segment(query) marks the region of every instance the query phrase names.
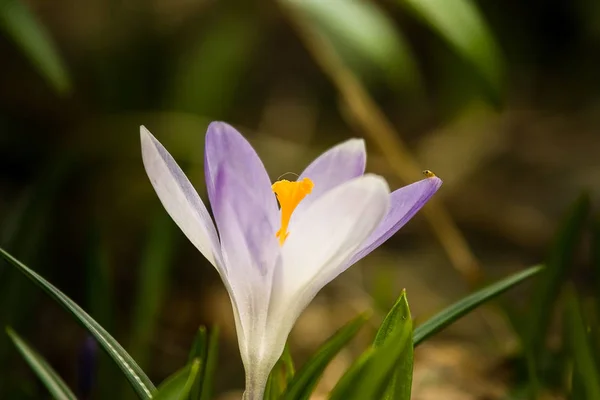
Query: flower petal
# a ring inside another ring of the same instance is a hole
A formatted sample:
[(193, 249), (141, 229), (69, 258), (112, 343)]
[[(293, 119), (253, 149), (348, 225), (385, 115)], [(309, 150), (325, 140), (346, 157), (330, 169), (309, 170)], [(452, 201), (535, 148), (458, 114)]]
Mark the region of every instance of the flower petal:
[(391, 194), (390, 209), (380, 225), (371, 234), (352, 258), (350, 261), (350, 265), (363, 258), (393, 235), (411, 219), (426, 203), (437, 191), (442, 184), (441, 179), (434, 177), (430, 177), (398, 189)]
[(314, 182), (314, 187), (311, 193), (296, 208), (292, 217), (292, 225), (308, 209), (310, 205), (326, 192), (347, 181), (363, 175), (365, 171), (366, 161), (366, 152), (364, 139), (350, 139), (335, 146), (324, 153), (314, 160), (302, 173), (298, 179), (299, 181), (306, 177), (310, 178)]
[(288, 334), (298, 316), (314, 297), (319, 290), (347, 268), (347, 261), (356, 251), (386, 215), (389, 204), (389, 189), (384, 179), (373, 175), (365, 175), (342, 184), (325, 194), (310, 207), (289, 235), (282, 249), (283, 267), (275, 272), (269, 319), (269, 324), (276, 333), (272, 341), (275, 348), (284, 345)]
[(255, 151), (246, 139), (236, 130), (228, 124), (221, 122), (213, 122), (209, 125), (206, 136), (205, 157), (205, 174), (208, 193), (211, 205), (220, 200), (216, 198), (216, 178), (221, 167), (226, 167), (234, 174), (250, 189), (246, 194), (254, 198), (257, 204), (266, 210), (266, 215), (272, 225), (276, 226), (278, 210), (275, 196), (272, 191), (270, 179), (262, 162)]
[(200, 252), (222, 273), (219, 266), (220, 248), (218, 237), (212, 220), (205, 206), (188, 179), (173, 158), (154, 136), (144, 127), (144, 126), (140, 126), (140, 133), (143, 163), (148, 176), (163, 206), (177, 225)]
[(246, 371), (270, 365), (268, 373), (278, 357), (271, 360), (264, 360), (264, 354), (269, 352), (265, 350), (264, 341), (267, 334), (266, 325), (271, 294), (272, 278), (274, 271), (281, 266), (281, 256), (279, 244), (265, 208), (251, 192), (255, 189), (250, 186), (228, 165), (216, 167), (218, 173), (215, 178), (215, 187), (213, 209), (220, 236), (223, 261), (227, 270), (226, 283), (234, 308), (240, 350)]

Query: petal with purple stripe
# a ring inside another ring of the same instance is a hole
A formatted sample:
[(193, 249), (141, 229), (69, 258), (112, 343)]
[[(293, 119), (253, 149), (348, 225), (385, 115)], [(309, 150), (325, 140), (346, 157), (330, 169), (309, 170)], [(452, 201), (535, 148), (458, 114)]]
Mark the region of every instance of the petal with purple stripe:
[(193, 244), (222, 274), (220, 263), (220, 248), (218, 236), (211, 218), (204, 204), (190, 182), (174, 159), (160, 143), (145, 127), (141, 126), (140, 133), (143, 163), (148, 176), (161, 202), (166, 210), (174, 221)]
[(366, 152), (364, 140), (354, 138), (341, 143), (333, 147), (314, 160), (302, 173), (298, 179), (299, 181), (307, 177), (313, 181), (314, 187), (312, 191), (298, 206), (294, 212), (291, 224), (293, 224), (309, 207), (313, 203), (325, 193), (339, 185), (364, 174), (366, 163)]
[(228, 124), (221, 122), (214, 122), (209, 125), (206, 136), (205, 155), (205, 174), (208, 193), (211, 205), (220, 200), (216, 198), (216, 178), (219, 173), (219, 169), (223, 167), (238, 177), (240, 182), (249, 188), (245, 195), (252, 197), (257, 206), (263, 207), (266, 216), (272, 225), (276, 224), (278, 213), (276, 199), (271, 189), (271, 181), (260, 158), (247, 140), (236, 130)]
[(365, 241), (361, 247), (351, 259), (350, 266), (364, 257), (387, 240), (409, 221), (427, 202), (437, 191), (442, 184), (441, 179), (434, 177), (430, 177), (398, 189), (390, 195), (390, 208), (387, 214), (381, 223), (371, 234)]

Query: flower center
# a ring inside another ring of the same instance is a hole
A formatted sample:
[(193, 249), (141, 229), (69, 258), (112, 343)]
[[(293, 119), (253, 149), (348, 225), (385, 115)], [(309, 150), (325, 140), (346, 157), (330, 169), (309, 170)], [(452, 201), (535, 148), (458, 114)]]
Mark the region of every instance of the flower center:
[(276, 196), (281, 208), (281, 228), (276, 234), (276, 236), (279, 240), (280, 247), (284, 243), (289, 233), (287, 230), (289, 222), (293, 212), (297, 206), (304, 198), (308, 194), (310, 194), (315, 184), (310, 179), (305, 177), (302, 181), (296, 181), (292, 182), (287, 180), (281, 180), (276, 182), (272, 185), (272, 189)]

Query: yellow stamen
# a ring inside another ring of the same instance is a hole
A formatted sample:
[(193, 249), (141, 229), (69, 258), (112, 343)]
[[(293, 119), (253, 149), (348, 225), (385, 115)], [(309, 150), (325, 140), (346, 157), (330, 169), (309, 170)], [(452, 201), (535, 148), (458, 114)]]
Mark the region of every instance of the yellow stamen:
[(432, 171), (428, 170), (424, 170), (423, 173), (424, 176), (428, 178), (436, 177), (436, 176)]
[(279, 239), (279, 244), (283, 245), (289, 233), (287, 230), (289, 222), (293, 212), (297, 206), (304, 198), (308, 194), (310, 194), (315, 184), (307, 177), (300, 181), (296, 181), (292, 182), (287, 180), (279, 180), (272, 185), (272, 189), (276, 196), (281, 208), (281, 229), (275, 234)]

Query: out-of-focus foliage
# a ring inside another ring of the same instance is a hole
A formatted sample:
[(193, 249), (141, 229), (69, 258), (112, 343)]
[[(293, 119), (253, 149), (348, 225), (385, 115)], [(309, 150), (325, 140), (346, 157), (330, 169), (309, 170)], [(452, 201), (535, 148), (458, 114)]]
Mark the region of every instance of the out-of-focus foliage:
[(71, 90), (71, 84), (70, 79), (63, 61), (57, 50), (53, 41), (43, 25), (39, 23), (36, 18), (22, 0), (3, 0), (0, 6), (0, 27), (7, 35), (11, 37), (18, 46), (54, 89), (60, 94), (64, 94)]

